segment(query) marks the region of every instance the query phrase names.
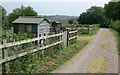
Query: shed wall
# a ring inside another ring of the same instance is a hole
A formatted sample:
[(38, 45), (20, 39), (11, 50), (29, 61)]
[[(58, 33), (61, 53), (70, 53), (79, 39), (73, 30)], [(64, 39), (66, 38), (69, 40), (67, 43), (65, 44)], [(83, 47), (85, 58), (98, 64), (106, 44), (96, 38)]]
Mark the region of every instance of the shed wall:
[(40, 33), (41, 36), (44, 36), (44, 34), (47, 35), (50, 33), (50, 29), (49, 24), (47, 21), (42, 21), (38, 26), (38, 37)]

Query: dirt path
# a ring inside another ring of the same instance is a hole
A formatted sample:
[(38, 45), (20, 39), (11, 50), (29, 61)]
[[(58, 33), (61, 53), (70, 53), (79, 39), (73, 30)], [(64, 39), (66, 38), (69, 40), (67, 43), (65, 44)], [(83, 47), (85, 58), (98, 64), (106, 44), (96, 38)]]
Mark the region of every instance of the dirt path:
[(65, 64), (63, 65), (59, 68), (56, 70), (52, 72), (54, 73), (118, 73), (118, 54), (116, 45), (115, 38), (111, 32), (107, 29), (103, 28), (101, 28), (95, 36), (92, 41), (86, 48), (81, 51), (69, 61)]

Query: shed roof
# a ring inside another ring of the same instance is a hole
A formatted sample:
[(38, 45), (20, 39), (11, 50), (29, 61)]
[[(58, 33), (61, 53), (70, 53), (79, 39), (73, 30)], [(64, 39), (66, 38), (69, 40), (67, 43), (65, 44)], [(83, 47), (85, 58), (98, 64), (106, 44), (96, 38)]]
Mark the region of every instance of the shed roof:
[(60, 24), (62, 22), (57, 21), (53, 21), (52, 23), (56, 23)]
[(45, 18), (41, 17), (20, 17), (18, 18), (11, 23), (15, 24), (13, 23), (19, 23), (32, 24), (38, 24), (44, 20), (47, 20)]

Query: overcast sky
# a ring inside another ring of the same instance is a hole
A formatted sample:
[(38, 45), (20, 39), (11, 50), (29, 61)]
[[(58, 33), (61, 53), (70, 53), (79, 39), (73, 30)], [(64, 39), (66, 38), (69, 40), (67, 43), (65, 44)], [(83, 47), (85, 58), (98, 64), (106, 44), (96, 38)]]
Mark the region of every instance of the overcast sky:
[(5, 0), (3, 1), (2, 2), (2, 6), (6, 9), (8, 13), (11, 13), (13, 9), (18, 8), (22, 5), (26, 6), (30, 6), (40, 15), (62, 15), (75, 16), (79, 16), (80, 14), (81, 13), (86, 11), (86, 9), (90, 8), (92, 6), (99, 6), (103, 7), (104, 5), (105, 4), (109, 2), (111, 0), (90, 0), (92, 1), (88, 0), (29, 0), (29, 2), (26, 0), (16, 0), (16, 3), (15, 0)]

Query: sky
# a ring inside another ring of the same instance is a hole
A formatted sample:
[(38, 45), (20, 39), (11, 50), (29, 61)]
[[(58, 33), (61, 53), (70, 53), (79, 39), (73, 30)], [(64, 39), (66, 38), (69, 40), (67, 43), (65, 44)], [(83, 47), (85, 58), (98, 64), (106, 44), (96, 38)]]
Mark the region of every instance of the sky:
[(26, 0), (15, 0), (17, 1), (13, 0), (5, 0), (1, 2), (2, 5), (6, 10), (8, 14), (12, 12), (14, 10), (12, 9), (18, 8), (22, 5), (26, 6), (30, 6), (40, 15), (61, 15), (74, 16), (78, 16), (83, 12), (84, 12), (92, 6), (99, 6), (104, 7), (104, 4), (106, 4), (111, 0), (29, 0), (29, 2)]

